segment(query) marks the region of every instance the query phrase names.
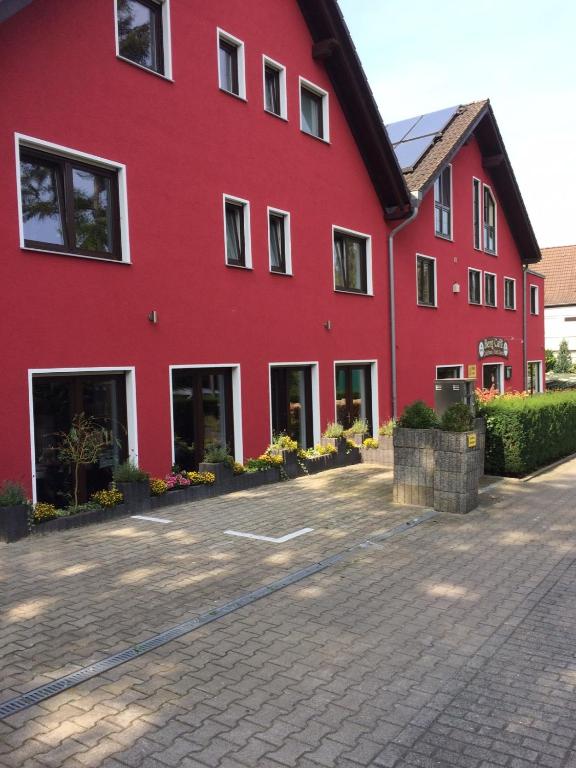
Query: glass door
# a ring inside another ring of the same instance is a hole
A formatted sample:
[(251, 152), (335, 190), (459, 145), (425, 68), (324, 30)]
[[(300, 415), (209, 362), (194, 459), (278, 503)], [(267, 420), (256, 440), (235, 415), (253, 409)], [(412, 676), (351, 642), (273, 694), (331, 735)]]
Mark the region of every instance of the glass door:
[(493, 387), (501, 393), (503, 392), (502, 373), (502, 364), (485, 364), (483, 367), (483, 388), (488, 390)]
[(538, 393), (542, 391), (541, 382), (541, 362), (536, 361), (534, 362), (528, 362), (528, 379), (527, 383), (530, 394)]
[(311, 391), (311, 367), (276, 367), (271, 369), (272, 425), (274, 434), (286, 434), (298, 442), (299, 446), (306, 448), (313, 446), (312, 402)]
[(106, 488), (112, 478), (112, 469), (127, 459), (128, 453), (125, 375), (97, 375), (38, 376), (33, 379), (33, 392), (36, 486), (38, 500), (64, 507), (70, 503), (73, 489), (71, 467), (59, 461), (58, 450), (61, 434), (69, 431), (74, 417), (82, 413), (94, 420), (96, 425), (105, 431), (107, 445), (100, 454), (96, 464), (80, 467), (79, 499), (80, 503), (86, 502), (94, 491)]
[(373, 430), (372, 417), (371, 366), (372, 365), (336, 365), (336, 419), (345, 429), (349, 429), (356, 419), (361, 419), (367, 421), (370, 435)]
[(232, 369), (175, 369), (172, 373), (172, 385), (175, 464), (183, 469), (194, 470), (203, 459), (205, 450), (210, 445), (216, 444), (227, 447), (229, 453), (234, 455), (234, 445), (232, 407)]

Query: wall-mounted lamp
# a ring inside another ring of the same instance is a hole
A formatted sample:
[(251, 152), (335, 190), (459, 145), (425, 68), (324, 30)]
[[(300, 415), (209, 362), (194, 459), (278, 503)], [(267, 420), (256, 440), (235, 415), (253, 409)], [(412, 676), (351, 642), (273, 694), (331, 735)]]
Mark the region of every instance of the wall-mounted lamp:
[(454, 283), (452, 287), (452, 291), (455, 295), (456, 294), (460, 293), (460, 284), (458, 283)]
[(332, 324), (330, 320), (328, 320), (323, 323), (323, 327), (327, 330), (330, 331), (332, 328)]
[(158, 322), (158, 314), (156, 310), (153, 310), (149, 312), (148, 316), (148, 320), (153, 324), (157, 324)]

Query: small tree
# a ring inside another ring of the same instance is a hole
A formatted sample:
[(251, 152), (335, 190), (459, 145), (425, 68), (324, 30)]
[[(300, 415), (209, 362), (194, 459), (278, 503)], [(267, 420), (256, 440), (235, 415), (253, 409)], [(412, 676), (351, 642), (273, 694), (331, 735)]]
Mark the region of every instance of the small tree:
[(556, 358), (553, 351), (549, 349), (545, 349), (545, 369), (546, 373), (553, 371), (555, 366)]
[(570, 373), (572, 366), (572, 360), (567, 341), (562, 338), (554, 366), (554, 373)]
[(78, 506), (79, 470), (81, 466), (88, 466), (95, 463), (103, 450), (109, 445), (109, 440), (106, 432), (96, 421), (93, 417), (87, 417), (83, 412), (73, 417), (72, 424), (68, 432), (63, 432), (56, 434), (60, 441), (58, 448), (58, 459), (71, 467), (73, 472), (74, 506)]

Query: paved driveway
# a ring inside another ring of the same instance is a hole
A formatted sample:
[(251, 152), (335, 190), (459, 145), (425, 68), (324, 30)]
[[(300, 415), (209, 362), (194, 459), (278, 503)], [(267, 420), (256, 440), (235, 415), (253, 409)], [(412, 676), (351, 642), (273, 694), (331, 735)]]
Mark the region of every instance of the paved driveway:
[[(271, 767), (367, 766), (576, 767), (576, 667), (575, 462), (527, 483), (506, 482), (485, 493), (481, 509), (466, 517), (440, 516), (398, 535), (356, 549), (328, 568), (115, 669), (0, 722), (0, 764), (11, 767), (170, 766)], [(130, 520), (1, 548), (3, 592), (10, 597), (3, 615), (4, 699), (217, 605), (234, 596), (345, 548), (414, 516), (415, 510), (393, 509), (389, 496), (389, 474), (375, 467), (362, 466), (166, 512), (175, 523), (166, 526)], [(223, 536), (228, 527), (277, 537), (306, 526), (316, 530), (282, 545)]]

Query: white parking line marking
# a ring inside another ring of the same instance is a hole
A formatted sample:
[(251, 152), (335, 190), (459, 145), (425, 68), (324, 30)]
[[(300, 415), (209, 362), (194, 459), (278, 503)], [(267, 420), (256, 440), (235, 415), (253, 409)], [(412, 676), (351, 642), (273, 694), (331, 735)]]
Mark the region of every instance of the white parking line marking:
[(223, 532), (228, 535), (247, 538), (277, 544), (281, 544), (305, 534), (313, 531), (313, 528), (304, 528), (281, 537), (276, 538), (267, 536), (259, 535), (231, 530)]
[(172, 521), (167, 519), (148, 516), (140, 515), (134, 515), (130, 518), (136, 519), (166, 524), (172, 523)]

